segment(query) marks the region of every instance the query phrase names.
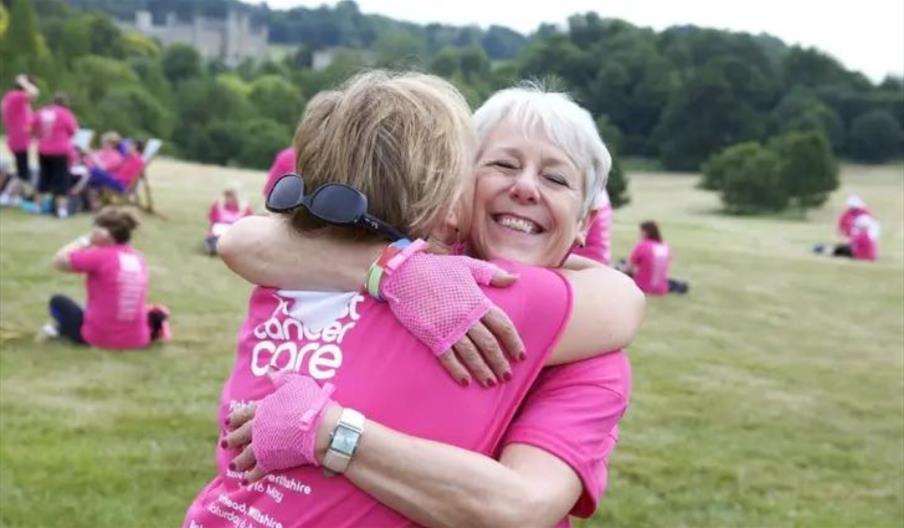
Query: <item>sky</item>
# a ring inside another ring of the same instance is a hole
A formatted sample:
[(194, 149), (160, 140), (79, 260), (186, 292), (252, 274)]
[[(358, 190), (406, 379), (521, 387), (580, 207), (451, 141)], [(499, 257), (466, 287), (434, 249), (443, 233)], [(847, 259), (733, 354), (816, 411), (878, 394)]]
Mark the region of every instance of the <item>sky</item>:
[[(766, 32), (778, 37), (787, 43), (816, 47), (833, 56), (848, 68), (862, 72), (875, 81), (879, 81), (889, 74), (904, 76), (904, 0), (744, 0), (504, 0), (356, 0), (361, 11), (424, 24), (434, 22), (456, 25), (475, 24), (484, 27), (494, 24), (506, 26), (525, 34), (531, 33), (541, 22), (564, 23), (570, 14), (595, 11), (604, 17), (621, 18), (639, 26), (651, 27), (658, 30), (675, 25), (693, 24), (698, 26), (755, 33)], [(265, 0), (271, 8), (282, 9), (298, 6), (312, 7), (336, 4), (334, 0)]]

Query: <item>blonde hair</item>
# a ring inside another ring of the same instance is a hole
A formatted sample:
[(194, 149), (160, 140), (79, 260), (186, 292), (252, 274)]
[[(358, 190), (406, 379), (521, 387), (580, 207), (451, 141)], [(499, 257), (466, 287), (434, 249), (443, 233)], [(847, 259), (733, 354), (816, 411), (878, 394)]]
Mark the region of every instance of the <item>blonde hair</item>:
[(574, 102), (568, 94), (550, 91), (538, 83), (524, 82), (515, 87), (498, 91), (474, 112), (474, 120), (481, 150), (486, 146), (482, 144), (502, 121), (509, 120), (526, 134), (539, 130), (566, 153), (581, 171), (584, 178), (583, 189), (582, 218), (590, 212), (598, 195), (604, 190), (612, 162), (610, 155), (589, 112)]
[(106, 131), (101, 137), (101, 143), (104, 144), (109, 142), (118, 145), (121, 141), (121, 137), (119, 133), (115, 131)]
[[(367, 196), (370, 213), (415, 237), (426, 237), (433, 226), (447, 215), (473, 162), (475, 140), (468, 105), (460, 93), (449, 83), (435, 76), (415, 73), (393, 73), (377, 70), (353, 76), (340, 90), (320, 93), (309, 102), (293, 142), (297, 157), (297, 171), (304, 177), (306, 193), (326, 183), (340, 183), (352, 186)], [(301, 208), (293, 214), (293, 225), (300, 230), (324, 227)], [(356, 237), (367, 236), (363, 231), (356, 231)]]

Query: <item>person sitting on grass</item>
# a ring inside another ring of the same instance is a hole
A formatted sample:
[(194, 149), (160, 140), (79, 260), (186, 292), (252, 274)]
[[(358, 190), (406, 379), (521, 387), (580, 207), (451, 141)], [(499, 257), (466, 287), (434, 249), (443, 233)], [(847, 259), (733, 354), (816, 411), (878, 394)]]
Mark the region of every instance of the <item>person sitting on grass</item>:
[(84, 309), (68, 296), (58, 294), (51, 297), (48, 308), (54, 321), (42, 327), (42, 337), (62, 337), (77, 344), (109, 349), (142, 349), (154, 340), (169, 340), (168, 311), (164, 306), (147, 306), (146, 301), (149, 280), (145, 257), (129, 244), (133, 231), (139, 223), (129, 211), (108, 206), (96, 215), (92, 231), (59, 249), (51, 261), (57, 270), (86, 274), (87, 301)]
[(849, 238), (849, 242), (833, 245), (818, 245), (813, 250), (818, 254), (826, 254), (830, 256), (850, 258), (856, 260), (873, 261), (877, 260), (878, 242), (881, 226), (877, 220), (867, 213), (858, 215), (847, 230)]
[(638, 287), (648, 295), (660, 296), (670, 293), (686, 294), (690, 286), (687, 282), (669, 278), (669, 268), (671, 261), (671, 252), (669, 247), (662, 238), (657, 224), (652, 221), (645, 221), (639, 225), (639, 241), (632, 251), (627, 262), (621, 261), (620, 269), (633, 278)]
[(216, 245), (219, 238), (229, 227), (240, 219), (244, 217), (253, 215), (253, 209), (240, 199), (238, 190), (236, 186), (230, 185), (223, 190), (222, 197), (213, 202), (208, 212), (209, 228), (204, 243), (205, 252), (212, 256), (217, 254)]

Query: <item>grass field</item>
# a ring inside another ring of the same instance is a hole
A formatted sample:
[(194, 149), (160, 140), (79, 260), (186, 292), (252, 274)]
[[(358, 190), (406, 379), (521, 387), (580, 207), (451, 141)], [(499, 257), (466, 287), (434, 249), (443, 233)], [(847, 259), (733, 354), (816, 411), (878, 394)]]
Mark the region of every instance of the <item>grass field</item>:
[[(825, 208), (807, 218), (743, 218), (718, 215), (716, 197), (694, 189), (693, 175), (632, 174), (633, 203), (615, 214), (615, 254), (628, 252), (639, 220), (657, 219), (676, 256), (674, 275), (691, 280), (691, 295), (650, 301), (646, 327), (630, 352), (634, 366), (634, 398), (622, 430), (622, 442), (611, 461), (610, 488), (595, 519), (585, 525), (595, 527), (900, 527), (904, 518), (904, 165), (844, 168), (844, 186)], [(84, 299), (82, 280), (50, 270), (51, 252), (89, 228), (88, 216), (63, 221), (0, 210), (0, 527), (161, 527), (178, 525), (190, 500), (213, 473), (214, 418), (219, 392), (233, 357), (234, 336), (242, 318), (248, 286), (198, 251), (208, 205), (226, 181), (239, 181), (256, 199), (264, 174), (160, 159), (150, 170), (157, 202), (167, 218), (145, 217), (134, 244), (147, 255), (151, 268), (151, 299), (172, 307), (174, 342), (142, 352), (114, 353), (32, 342), (36, 330), (46, 319), (46, 300), (57, 291)], [(849, 191), (860, 192), (883, 223), (881, 260), (873, 265), (815, 257), (808, 250), (813, 242), (833, 240), (835, 216)]]

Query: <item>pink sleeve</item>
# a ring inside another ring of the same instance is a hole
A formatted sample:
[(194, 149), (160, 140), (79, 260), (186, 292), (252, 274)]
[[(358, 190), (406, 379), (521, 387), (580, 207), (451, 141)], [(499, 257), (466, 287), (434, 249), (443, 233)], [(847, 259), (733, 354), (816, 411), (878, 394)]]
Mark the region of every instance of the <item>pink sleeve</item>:
[(219, 220), (218, 207), (217, 208), (218, 202), (214, 201), (209, 208), (208, 217), (210, 224), (214, 224)]
[(516, 443), (527, 444), (544, 450), (565, 462), (573, 469), (582, 482), (582, 493), (570, 513), (585, 518), (593, 514), (607, 486), (608, 476), (608, 458), (618, 442), (618, 424), (627, 409), (631, 387), (631, 370), (627, 355), (619, 351), (573, 363), (545, 369), (525, 400), (503, 439), (502, 446)]
[(104, 259), (102, 249), (90, 247), (85, 249), (76, 250), (69, 254), (69, 263), (72, 271), (81, 272), (89, 272), (96, 271)]
[(635, 246), (630, 255), (629, 259), (632, 264), (638, 264), (642, 259), (642, 255), (643, 243), (640, 243)]
[(72, 136), (76, 133), (79, 127), (77, 120), (72, 112), (67, 109), (67, 120), (69, 128), (68, 131), (69, 135)]

